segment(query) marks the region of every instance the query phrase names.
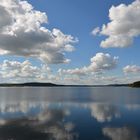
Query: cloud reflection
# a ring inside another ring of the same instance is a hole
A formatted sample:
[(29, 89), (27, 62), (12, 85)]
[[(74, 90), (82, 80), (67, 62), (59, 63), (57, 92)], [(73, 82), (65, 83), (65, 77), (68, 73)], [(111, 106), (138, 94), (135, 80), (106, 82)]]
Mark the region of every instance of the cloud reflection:
[[(50, 113), (50, 112), (49, 108), (50, 104), (49, 102), (29, 102), (21, 101), (23, 102), (7, 104), (1, 103), (0, 106), (0, 114), (5, 114), (9, 113), (12, 114), (19, 113), (19, 112), (23, 114), (21, 115), (28, 116), (32, 109), (36, 109), (36, 112), (39, 113), (38, 118), (41, 121), (46, 120), (44, 121), (51, 119), (49, 118), (53, 119), (52, 113), (55, 115), (56, 111)], [(92, 110), (91, 111), (91, 116), (95, 118), (98, 122), (104, 122), (108, 121), (109, 122), (114, 118), (119, 118), (121, 114), (118, 108), (118, 106), (110, 104), (104, 103), (69, 103), (65, 104), (65, 105), (60, 103), (60, 105), (65, 106), (65, 108), (69, 108), (70, 107), (74, 108), (78, 107), (88, 109)], [(70, 114), (70, 113), (68, 109), (66, 109), (62, 111), (66, 112), (64, 113), (68, 115)], [(42, 110), (44, 110), (43, 112), (39, 112)], [(57, 105), (58, 107), (58, 104)]]
[(134, 110), (140, 110), (140, 104), (129, 104), (125, 105), (126, 109), (131, 110), (129, 111)]
[(7, 113), (13, 113), (20, 112), (25, 114), (31, 110), (32, 108), (41, 107), (41, 108), (45, 108), (49, 105), (46, 103), (42, 103), (32, 102), (20, 101), (22, 102), (7, 103), (1, 103), (0, 106), (0, 113), (4, 114)]
[(108, 136), (111, 140), (139, 140), (138, 136), (137, 138), (136, 130), (134, 128), (128, 127), (115, 128), (111, 127), (105, 127), (107, 128), (103, 128), (103, 131), (104, 135)]
[[(0, 106), (0, 113), (5, 115), (5, 117), (1, 116), (0, 117), (0, 139), (5, 140), (11, 139), (18, 140), (16, 139), (25, 140), (72, 140), (77, 138), (78, 137), (77, 133), (73, 132), (75, 125), (71, 122), (69, 122), (65, 121), (65, 117), (69, 115), (70, 114), (67, 110), (60, 108), (51, 108), (48, 103), (34, 103), (20, 102), (22, 103), (7, 104), (3, 104), (3, 106)], [(33, 115), (29, 115), (28, 112), (29, 112), (33, 109), (31, 108), (40, 108), (40, 110), (37, 114)], [(16, 117), (16, 113), (17, 113), (21, 112), (25, 114), (20, 116), (21, 117)], [(15, 114), (15, 117), (11, 118), (9, 114), (9, 113), (14, 114)]]
[(113, 119), (111, 118), (116, 118), (120, 117), (120, 112), (117, 107), (117, 106), (109, 104), (103, 103), (96, 103), (89, 105), (90, 110), (91, 108), (91, 116), (97, 119), (98, 122), (103, 122), (110, 121)]

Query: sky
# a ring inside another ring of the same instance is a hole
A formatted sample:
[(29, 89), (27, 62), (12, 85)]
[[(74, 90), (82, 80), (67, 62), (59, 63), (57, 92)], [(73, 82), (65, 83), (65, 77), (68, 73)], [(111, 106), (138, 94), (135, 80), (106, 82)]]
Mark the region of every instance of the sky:
[(129, 83), (140, 80), (140, 63), (139, 58), (140, 46), (139, 48), (140, 40), (140, 0), (134, 0), (88, 0), (42, 0), (38, 1), (34, 0), (29, 0), (25, 1), (21, 0), (1, 0), (0, 7), (0, 82), (3, 83), (42, 82), (51, 82), (59, 84), (88, 84), (92, 85), (101, 84), (106, 84)]

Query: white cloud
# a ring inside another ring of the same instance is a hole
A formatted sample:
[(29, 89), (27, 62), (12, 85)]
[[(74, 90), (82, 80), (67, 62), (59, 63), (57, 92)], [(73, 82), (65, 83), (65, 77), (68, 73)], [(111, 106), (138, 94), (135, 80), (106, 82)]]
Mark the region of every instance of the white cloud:
[(91, 34), (95, 36), (96, 34), (97, 36), (99, 32), (100, 34), (100, 29), (101, 28), (97, 27), (93, 29), (91, 33)]
[(123, 68), (123, 72), (127, 74), (132, 73), (137, 74), (135, 73), (140, 73), (140, 66), (134, 65), (128, 65)]
[(9, 82), (11, 80), (13, 82), (27, 82), (36, 81), (49, 80), (49, 79), (51, 75), (51, 69), (45, 64), (39, 67), (32, 65), (28, 60), (21, 62), (16, 61), (12, 61), (4, 60), (3, 63), (0, 64), (0, 75), (3, 80), (3, 82), (6, 81), (4, 82)]
[(78, 84), (85, 85), (87, 84), (92, 85), (113, 83), (116, 82), (116, 77), (112, 76), (104, 76), (104, 74), (108, 71), (115, 69), (117, 66), (118, 61), (118, 57), (112, 57), (110, 54), (106, 53), (98, 53), (90, 59), (90, 64), (88, 66), (84, 66), (80, 68), (68, 69), (62, 69), (62, 68), (58, 70), (59, 80), (61, 82), (67, 84)]
[[(96, 61), (96, 63), (100, 66), (93, 68), (91, 68), (92, 64), (86, 67), (86, 66), (80, 69), (80, 68), (64, 70), (66, 69), (59, 69), (56, 73), (52, 71), (50, 67), (46, 64), (37, 65), (33, 65), (30, 61), (27, 60), (22, 62), (16, 61), (4, 60), (4, 61), (0, 63), (0, 77), (2, 80), (2, 82), (30, 82), (34, 81), (39, 82), (50, 82), (60, 84), (103, 84), (107, 84), (108, 82), (112, 82), (111, 83), (116, 80), (116, 77), (108, 76), (110, 77), (103, 77), (105, 76), (98, 74), (106, 70), (109, 70), (114, 68), (117, 63), (111, 64), (107, 64), (106, 60), (104, 59), (106, 63), (105, 62), (105, 66), (110, 66), (108, 67), (103, 68), (103, 64), (99, 65), (102, 62), (100, 61)], [(99, 58), (95, 56), (94, 58)], [(114, 59), (115, 57), (111, 59), (113, 60)], [(91, 60), (94, 61), (96, 60)], [(96, 70), (98, 69), (99, 71)]]
[[(113, 47), (121, 47), (121, 48), (130, 46), (133, 42), (133, 40), (134, 38), (139, 36), (140, 34), (140, 2), (139, 0), (135, 0), (135, 1), (128, 5), (122, 4), (121, 4), (117, 6), (112, 6), (109, 11), (109, 16), (110, 22), (105, 25), (103, 25), (101, 30), (100, 33), (101, 34), (109, 37), (102, 41), (100, 45), (104, 48)], [(95, 33), (96, 35), (96, 32)]]
[(91, 116), (97, 119), (97, 121), (102, 122), (111, 121), (113, 117), (116, 118), (120, 117), (120, 113), (117, 108), (117, 107), (110, 104), (106, 104), (97, 103), (89, 105), (89, 107), (91, 110)]
[(51, 31), (45, 27), (41, 25), (44, 24), (48, 23), (48, 18), (46, 14), (46, 13), (41, 12), (34, 9), (33, 6), (26, 1), (16, 0), (2, 0), (0, 4), (0, 20), (0, 32), (0, 54), (3, 55), (12, 55), (30, 57), (34, 57), (38, 59), (42, 60), (48, 63), (67, 63), (71, 60), (65, 58), (65, 52), (69, 52), (74, 50), (73, 43), (77, 42), (78, 40), (70, 35), (66, 35), (63, 33), (58, 29), (54, 29)]
[(85, 66), (81, 68), (69, 69), (67, 70), (63, 69), (59, 69), (58, 71), (61, 75), (63, 74), (70, 75), (74, 75), (83, 76), (94, 73), (100, 73), (106, 70), (111, 70), (115, 68), (117, 64), (118, 61), (118, 57), (112, 57), (110, 54), (106, 53), (107, 54), (101, 53), (97, 53), (95, 56), (90, 59), (91, 62), (89, 66)]
[(127, 127), (118, 128), (106, 127), (107, 128), (103, 128), (103, 131), (104, 135), (105, 135), (112, 139), (113, 140), (138, 140), (139, 139), (136, 134), (136, 131), (134, 129)]
[(112, 57), (110, 54), (106, 53), (107, 54), (103, 53), (97, 53), (96, 56), (95, 55), (92, 59), (91, 57), (91, 66), (90, 64), (89, 69), (91, 69), (92, 72), (92, 70), (96, 72), (104, 70), (110, 70), (115, 68), (117, 64), (118, 60), (118, 57)]
[(119, 35), (117, 36), (111, 36), (104, 41), (102, 41), (100, 45), (102, 45), (100, 46), (104, 48), (113, 47), (122, 47), (120, 48), (126, 47), (132, 44), (132, 38), (125, 36)]
[(12, 18), (11, 18), (9, 13), (8, 12), (4, 7), (0, 6), (0, 29), (4, 28), (3, 27), (8, 25), (11, 24), (12, 20)]
[[(24, 61), (21, 62), (17, 61), (4, 60), (4, 61), (0, 63), (0, 78), (3, 83), (7, 83), (7, 82), (11, 83), (22, 82), (50, 82), (58, 84), (69, 84), (94, 85), (101, 85), (123, 83), (131, 83), (135, 81), (138, 81), (140, 77), (139, 75), (136, 75), (140, 72), (132, 70), (131, 71), (125, 70), (127, 74), (131, 73), (135, 73), (137, 74), (118, 76), (108, 75), (108, 71), (115, 68), (118, 60), (117, 57), (111, 57), (112, 61), (107, 62), (106, 63), (106, 59), (101, 59), (104, 60), (105, 60), (105, 67), (104, 66), (100, 58), (99, 60), (101, 61), (96, 61), (98, 57), (97, 58), (96, 56), (92, 58), (96, 58), (95, 60), (93, 59), (92, 63), (89, 66), (85, 66), (81, 68), (69, 69), (60, 69), (56, 72), (52, 70), (49, 66), (49, 65), (42, 63), (44, 64), (37, 65), (33, 64), (29, 61), (28, 60)], [(93, 63), (95, 63), (98, 65), (92, 64)], [(111, 62), (111, 66), (109, 63)], [(108, 67), (106, 67), (106, 66), (110, 66)]]

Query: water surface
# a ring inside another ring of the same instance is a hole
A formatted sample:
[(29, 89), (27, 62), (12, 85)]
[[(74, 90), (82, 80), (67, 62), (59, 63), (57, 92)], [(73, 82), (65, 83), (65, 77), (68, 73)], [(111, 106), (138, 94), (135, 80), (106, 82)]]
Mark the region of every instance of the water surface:
[(40, 87), (28, 88), (22, 87), (24, 88), (0, 88), (0, 140), (139, 140), (140, 138), (140, 89), (136, 88), (122, 87), (61, 87), (48, 87), (44, 88)]

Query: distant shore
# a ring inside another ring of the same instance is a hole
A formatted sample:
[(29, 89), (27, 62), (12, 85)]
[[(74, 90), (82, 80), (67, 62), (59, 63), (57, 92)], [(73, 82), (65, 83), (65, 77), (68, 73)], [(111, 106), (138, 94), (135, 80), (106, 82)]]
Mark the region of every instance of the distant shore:
[(41, 83), (37, 82), (25, 83), (2, 83), (1, 82), (0, 87), (110, 87), (108, 86), (117, 87), (125, 86), (134, 87), (140, 87), (140, 81), (135, 82), (130, 84), (117, 84), (103, 85), (62, 85), (50, 83)]

